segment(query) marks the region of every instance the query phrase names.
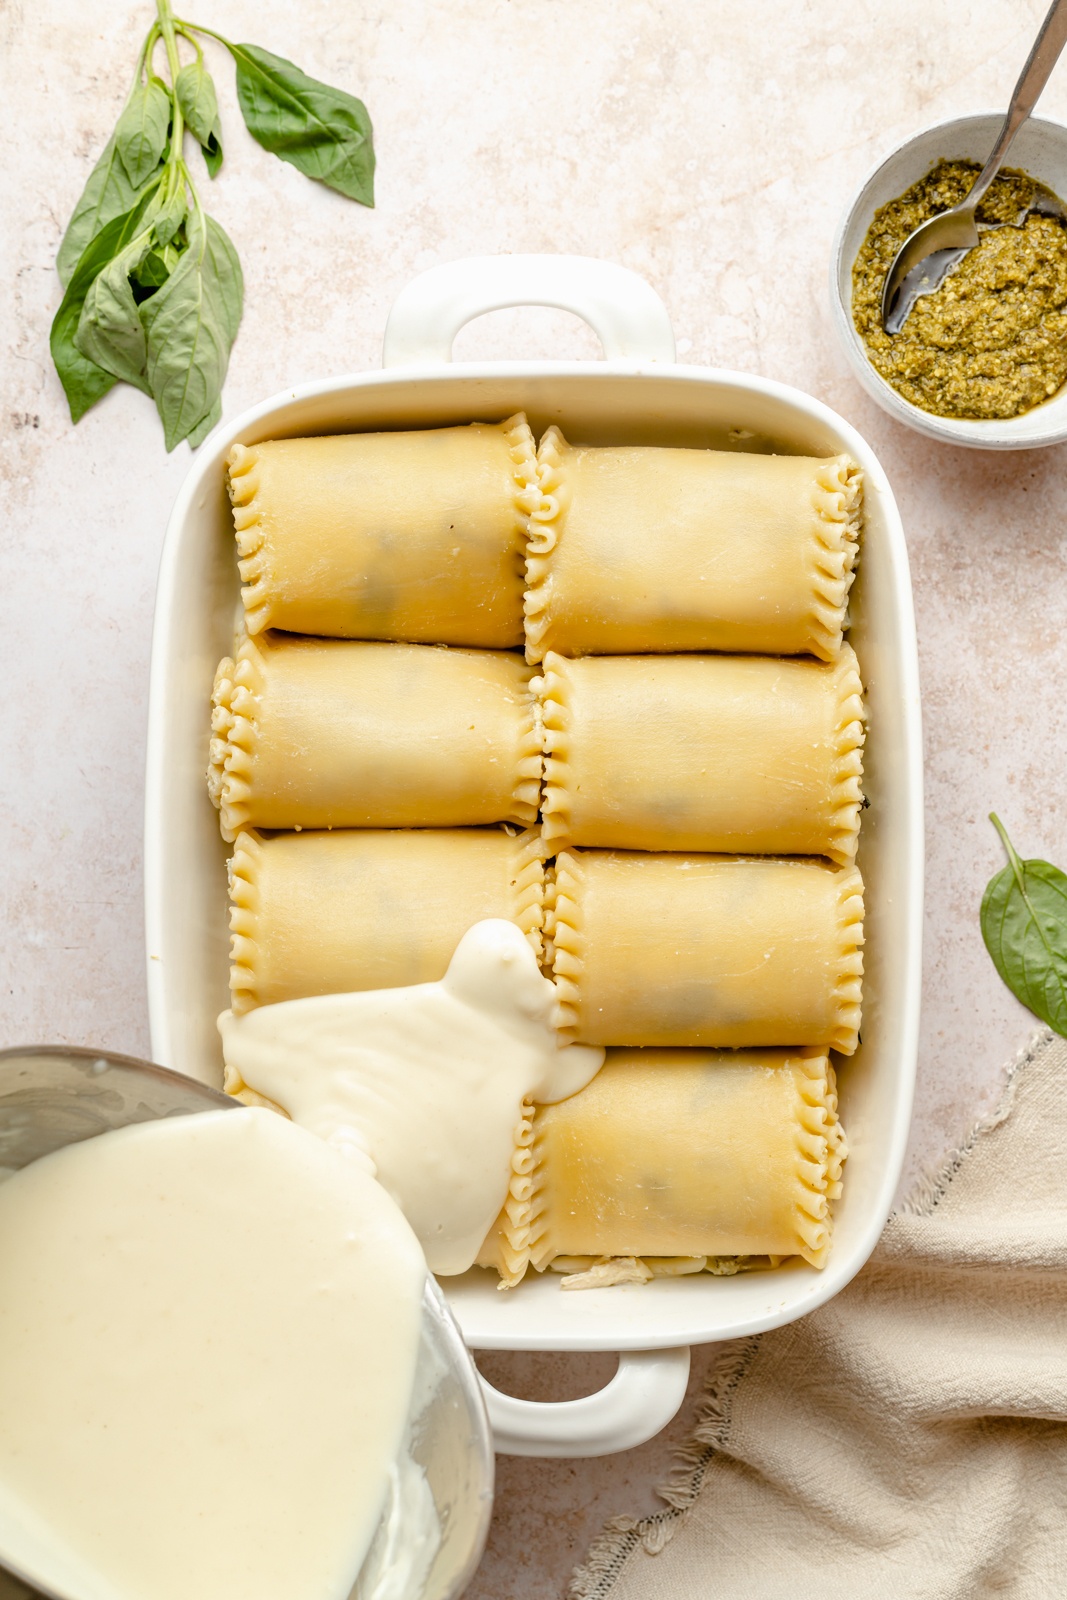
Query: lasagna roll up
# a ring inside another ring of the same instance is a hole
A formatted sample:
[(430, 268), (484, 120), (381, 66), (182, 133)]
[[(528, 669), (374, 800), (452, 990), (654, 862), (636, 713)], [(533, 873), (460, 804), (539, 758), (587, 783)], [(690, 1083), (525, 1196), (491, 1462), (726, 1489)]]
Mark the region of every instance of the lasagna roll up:
[(253, 636), (268, 627), (315, 635), (509, 648), (523, 642), (522, 600), (526, 518), (541, 502), (533, 438), (523, 414), (502, 422), (409, 432), (350, 434), (234, 445), (227, 460), (247, 629)]
[(858, 870), (812, 860), (580, 850), (560, 853), (548, 894), (547, 921), (563, 1036), (591, 1044), (725, 1047), (818, 1045), (850, 1054), (856, 1049), (860, 1021), (864, 895)]
[[(800, 1256), (817, 1268), (826, 1264), (831, 1232), (830, 1202), (839, 1196), (846, 1144), (838, 1118), (835, 1074), (825, 1052), (614, 1049), (586, 1089), (555, 1105), (531, 1107), (517, 1144), (510, 1198), (479, 1254), (479, 1264), (497, 1268), (507, 1285), (519, 1281), (528, 1265), (579, 1271), (601, 1261), (628, 1257), (638, 1271), (622, 1275), (622, 1281), (693, 1270), (733, 1271), (748, 1258)], [(609, 1271), (601, 1281), (621, 1281)]]
[(591, 657), (574, 661), (548, 654), (543, 677), (534, 680), (542, 701), (546, 753), (543, 835), (552, 846), (587, 845), (629, 849), (825, 855), (842, 864), (854, 859), (859, 828), (864, 707), (855, 655), (847, 643), (834, 663), (752, 656)]
[(556, 427), (548, 429), (538, 452), (544, 503), (532, 513), (527, 563), (526, 632), (528, 660), (540, 662), (549, 650), (565, 655), (708, 651), (814, 655), (831, 661), (840, 649), (859, 526), (861, 470), (845, 455), (823, 459), (660, 447), (571, 447)]
[(299, 638), (271, 632), (243, 641), (234, 659), (224, 658), (215, 677), (209, 793), (219, 810), (223, 836), (231, 841), (243, 827), (286, 828), (462, 826), (507, 821), (528, 825), (537, 818), (541, 764), (540, 708), (529, 686), (530, 670), (516, 654), (403, 644)]
[(412, 985), (442, 979), (457, 944), (472, 924), (488, 917), (515, 921), (540, 957), (544, 874), (541, 841), (535, 832), (510, 835), (502, 829), (378, 830), (282, 833), (265, 839), (252, 830), (239, 834), (230, 863), (231, 1005), (236, 1014), (259, 1005), (313, 995)]

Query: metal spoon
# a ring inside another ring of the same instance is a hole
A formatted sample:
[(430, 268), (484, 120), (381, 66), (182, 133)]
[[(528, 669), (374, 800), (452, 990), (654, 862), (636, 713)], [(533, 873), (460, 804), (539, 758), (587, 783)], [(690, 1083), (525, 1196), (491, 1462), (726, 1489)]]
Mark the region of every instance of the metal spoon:
[[(1053, 0), (1013, 93), (1012, 100), (990, 156), (963, 202), (925, 221), (911, 233), (897, 253), (883, 286), (881, 313), (883, 327), (890, 336), (899, 332), (918, 297), (937, 290), (951, 269), (979, 242), (979, 227), (975, 218), (976, 209), (996, 176), (1019, 129), (1026, 123), (1067, 41), (1067, 0)], [(1038, 195), (1027, 210), (1066, 215), (1049, 195)]]

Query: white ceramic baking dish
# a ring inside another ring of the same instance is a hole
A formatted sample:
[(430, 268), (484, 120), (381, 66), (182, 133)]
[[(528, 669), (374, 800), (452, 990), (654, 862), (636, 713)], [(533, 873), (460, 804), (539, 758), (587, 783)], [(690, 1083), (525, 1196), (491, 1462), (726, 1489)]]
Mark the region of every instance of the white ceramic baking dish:
[[(852, 634), (868, 689), (870, 718), (860, 863), (868, 889), (865, 1006), (861, 1048), (840, 1066), (841, 1107), (851, 1150), (830, 1263), (823, 1273), (801, 1264), (727, 1279), (702, 1275), (586, 1292), (563, 1292), (552, 1273), (500, 1294), (494, 1276), (478, 1270), (442, 1283), (471, 1348), (620, 1351), (620, 1369), (605, 1390), (581, 1400), (549, 1406), (487, 1392), (498, 1448), (515, 1453), (586, 1456), (626, 1448), (652, 1435), (670, 1418), (684, 1394), (691, 1345), (749, 1334), (795, 1320), (836, 1294), (865, 1262), (882, 1229), (899, 1176), (909, 1126), (918, 1026), (923, 860), (920, 713), (915, 635), (907, 556), (899, 515), (884, 472), (864, 438), (826, 406), (794, 389), (749, 375), (674, 364), (674, 342), (666, 310), (646, 282), (620, 267), (577, 257), (503, 257), (468, 260), (433, 269), (400, 294), (386, 329), (383, 371), (323, 380), (274, 397), (219, 427), (198, 453), (171, 515), (161, 563), (153, 645), (147, 768), (145, 861), (148, 985), (153, 1053), (158, 1062), (217, 1086), (223, 1064), (214, 1020), (227, 1003), (226, 848), (205, 791), (209, 697), (216, 662), (230, 647), (239, 585), (223, 466), (231, 444), (299, 434), (435, 426), (527, 412), (536, 433), (557, 422), (571, 440), (595, 443), (639, 442), (814, 454), (848, 451), (865, 469), (866, 505), (860, 574), (853, 591)], [(560, 306), (587, 319), (605, 346), (605, 361), (450, 364), (452, 340), (460, 327), (482, 312), (519, 304)]]

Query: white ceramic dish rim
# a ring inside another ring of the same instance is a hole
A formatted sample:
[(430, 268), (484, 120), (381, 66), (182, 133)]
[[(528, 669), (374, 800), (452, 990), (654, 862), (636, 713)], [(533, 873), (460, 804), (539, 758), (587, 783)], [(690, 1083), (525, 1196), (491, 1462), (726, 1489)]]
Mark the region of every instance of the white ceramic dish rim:
[[(923, 174), (919, 170), (891, 187), (891, 193), (874, 200), (871, 193), (881, 187), (880, 180), (900, 165), (919, 147), (939, 141), (947, 143), (981, 127), (981, 137), (976, 137), (973, 159), (983, 161), (1003, 118), (1003, 110), (984, 110), (953, 117), (910, 134), (867, 172), (843, 212), (836, 231), (830, 257), (829, 292), (832, 322), (852, 371), (869, 395), (893, 418), (929, 438), (967, 448), (997, 450), (1044, 448), (1067, 441), (1067, 385), (1043, 404), (1020, 417), (998, 421), (972, 421), (939, 417), (911, 404), (880, 376), (869, 360), (851, 317), (851, 272), (856, 249), (846, 244), (858, 216), (863, 216), (862, 239), (878, 206), (901, 192)], [(1042, 181), (1050, 181), (1019, 155), (1031, 138), (1046, 138), (1062, 144), (1067, 162), (1067, 126), (1052, 119), (1032, 117), (1021, 132), (1007, 159), (1007, 166), (1018, 165)], [(921, 171), (927, 170), (935, 157), (928, 156)]]
[[(306, 401), (342, 403), (354, 391), (388, 394), (399, 382), (416, 384), (425, 391), (460, 380), (471, 391), (470, 414), (479, 414), (475, 393), (532, 380), (597, 379), (600, 384), (652, 378), (705, 394), (709, 384), (738, 398), (788, 409), (794, 422), (832, 433), (864, 466), (870, 494), (880, 497), (897, 617), (897, 664), (903, 708), (901, 740), (893, 755), (906, 773), (901, 824), (909, 840), (906, 875), (894, 887), (904, 902), (901, 947), (895, 954), (895, 1000), (899, 1003), (897, 1081), (890, 1122), (879, 1130), (882, 1177), (865, 1227), (820, 1275), (806, 1269), (761, 1275), (769, 1288), (760, 1313), (707, 1319), (686, 1315), (686, 1282), (660, 1280), (646, 1288), (560, 1296), (558, 1280), (542, 1279), (513, 1301), (468, 1276), (443, 1285), (472, 1347), (627, 1351), (610, 1386), (579, 1401), (543, 1406), (488, 1392), (498, 1447), (517, 1453), (586, 1455), (626, 1448), (657, 1431), (681, 1402), (688, 1370), (688, 1344), (755, 1333), (791, 1320), (824, 1303), (860, 1269), (878, 1238), (898, 1179), (909, 1127), (917, 1042), (922, 902), (922, 811), (918, 679), (906, 551), (898, 514), (880, 465), (861, 436), (820, 402), (784, 385), (750, 375), (673, 365), (668, 323), (646, 305), (630, 330), (603, 312), (610, 298), (604, 274), (622, 270), (571, 258), (511, 258), (456, 263), (425, 275), (405, 291), (390, 323), (392, 358), (409, 365), (302, 385), (258, 405), (221, 427), (202, 448), (174, 506), (162, 559), (153, 650), (148, 749), (145, 878), (150, 1018), (154, 1055), (166, 1064), (174, 1059), (172, 1004), (162, 952), (168, 947), (163, 813), (168, 771), (166, 713), (169, 674), (181, 662), (181, 640), (173, 637), (173, 598), (180, 575), (184, 531), (234, 440), (262, 438), (271, 419), (284, 431), (284, 414)], [(456, 327), (482, 310), (520, 303), (562, 305), (591, 321), (614, 358), (606, 363), (536, 361), (445, 366)], [(560, 1325), (547, 1337), (543, 1325), (545, 1309)], [(564, 284), (556, 293), (544, 287), (554, 273)], [(407, 299), (402, 326), (393, 321)], [(634, 345), (647, 359), (632, 360)]]

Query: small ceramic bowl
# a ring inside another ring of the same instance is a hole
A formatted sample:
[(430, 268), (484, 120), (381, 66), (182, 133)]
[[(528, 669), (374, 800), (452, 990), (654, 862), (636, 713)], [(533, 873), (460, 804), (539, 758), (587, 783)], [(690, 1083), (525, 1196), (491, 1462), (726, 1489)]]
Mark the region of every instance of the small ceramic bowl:
[[(854, 373), (867, 392), (891, 416), (932, 439), (977, 449), (1004, 450), (1042, 447), (1067, 441), (1067, 385), (1034, 409), (1015, 418), (991, 421), (944, 418), (923, 410), (908, 402), (880, 376), (869, 360), (851, 317), (852, 267), (877, 209), (910, 188), (940, 159), (985, 163), (1003, 119), (1003, 112), (986, 112), (953, 119), (920, 133), (901, 144), (866, 178), (845, 212), (835, 238), (831, 262), (830, 298), (834, 324)], [(1032, 118), (1017, 135), (1005, 164), (1024, 171), (1063, 198), (1067, 198), (1067, 125)]]

